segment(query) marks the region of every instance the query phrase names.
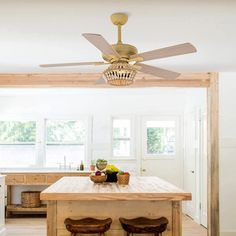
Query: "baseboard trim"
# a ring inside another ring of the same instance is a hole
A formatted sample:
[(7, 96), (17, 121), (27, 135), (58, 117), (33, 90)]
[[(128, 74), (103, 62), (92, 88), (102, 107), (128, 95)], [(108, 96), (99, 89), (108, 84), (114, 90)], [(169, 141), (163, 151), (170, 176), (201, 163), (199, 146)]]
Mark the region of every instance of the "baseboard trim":
[(221, 232), (221, 234), (219, 235), (224, 236), (236, 236), (236, 232)]

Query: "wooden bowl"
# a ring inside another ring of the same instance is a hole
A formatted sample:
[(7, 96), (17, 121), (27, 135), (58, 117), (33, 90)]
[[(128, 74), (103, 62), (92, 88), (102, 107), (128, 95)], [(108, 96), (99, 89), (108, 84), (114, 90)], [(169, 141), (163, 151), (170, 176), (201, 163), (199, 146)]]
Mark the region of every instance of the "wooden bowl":
[(99, 176), (94, 175), (90, 175), (91, 182), (92, 181), (95, 183), (102, 183), (106, 181), (107, 177), (106, 175), (97, 175)]

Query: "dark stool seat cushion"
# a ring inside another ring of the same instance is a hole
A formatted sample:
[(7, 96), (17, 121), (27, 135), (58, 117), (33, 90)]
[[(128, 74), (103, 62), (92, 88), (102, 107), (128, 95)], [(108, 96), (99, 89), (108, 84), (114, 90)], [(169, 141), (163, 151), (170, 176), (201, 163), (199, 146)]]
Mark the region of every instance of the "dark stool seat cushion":
[(65, 219), (64, 223), (68, 231), (72, 233), (82, 233), (87, 234), (92, 233), (104, 233), (109, 229), (113, 219), (109, 218), (102, 220), (91, 218), (86, 218), (77, 220), (73, 220), (73, 219), (68, 218), (66, 219)]
[(151, 233), (155, 234), (164, 232), (165, 231), (167, 227), (168, 221), (169, 220), (164, 217), (163, 217), (156, 219), (151, 219), (143, 217), (138, 217), (140, 218), (129, 219), (121, 218), (119, 219), (122, 226), (125, 231), (129, 233)]

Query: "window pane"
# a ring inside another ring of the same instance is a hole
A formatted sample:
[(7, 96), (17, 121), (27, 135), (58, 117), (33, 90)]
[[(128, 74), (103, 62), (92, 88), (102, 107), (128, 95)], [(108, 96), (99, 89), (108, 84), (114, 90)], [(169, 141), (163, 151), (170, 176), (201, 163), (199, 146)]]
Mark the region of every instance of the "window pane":
[(1, 167), (12, 167), (10, 168), (19, 167), (28, 167), (35, 166), (35, 151), (36, 129), (36, 122), (32, 121), (0, 121), (0, 157)]
[(47, 142), (50, 143), (81, 143), (85, 142), (86, 126), (84, 121), (66, 120), (48, 120), (46, 125), (47, 129)]
[(130, 128), (131, 124), (130, 120), (124, 119), (114, 119), (113, 122), (113, 138), (130, 138)]
[(13, 143), (35, 142), (36, 138), (36, 122), (32, 121), (28, 121), (24, 122), (20, 121), (0, 121), (0, 143)]
[(146, 122), (146, 126), (147, 132), (146, 130), (147, 140), (147, 154), (160, 155), (174, 155), (175, 153), (175, 121), (157, 121), (153, 120), (155, 121), (148, 121)]
[(46, 167), (60, 167), (64, 168), (64, 157), (66, 157), (66, 168), (68, 169), (70, 164), (72, 167), (76, 167), (81, 161), (85, 161), (86, 147), (86, 134), (87, 136), (86, 122), (81, 120), (47, 120), (46, 125), (47, 138), (46, 149)]
[[(64, 168), (64, 157), (66, 157), (66, 161), (67, 167), (68, 168), (70, 164), (73, 168), (77, 167), (79, 163), (80, 164), (81, 161), (84, 161), (85, 157), (85, 145), (58, 145), (48, 144), (46, 148), (46, 156), (47, 154), (46, 162), (46, 166), (49, 167), (59, 167)], [(60, 166), (59, 164), (60, 162)]]
[(112, 148), (113, 156), (118, 157), (129, 157), (131, 154), (131, 130), (131, 121), (128, 119), (113, 119), (113, 135)]
[(128, 140), (113, 140), (113, 156), (120, 157), (129, 157), (130, 155), (130, 141)]

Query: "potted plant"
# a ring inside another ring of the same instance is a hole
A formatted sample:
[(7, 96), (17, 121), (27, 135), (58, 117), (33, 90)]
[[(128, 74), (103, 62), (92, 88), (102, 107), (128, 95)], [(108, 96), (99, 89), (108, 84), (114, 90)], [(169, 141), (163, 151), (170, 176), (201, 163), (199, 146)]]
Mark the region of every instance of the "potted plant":
[(93, 160), (91, 160), (90, 166), (90, 170), (93, 171), (95, 171), (95, 166), (96, 168), (95, 161)]
[(96, 162), (96, 166), (98, 170), (102, 170), (106, 168), (107, 164), (107, 160), (103, 159), (98, 159)]
[(106, 170), (107, 178), (106, 182), (117, 182), (117, 174), (119, 171), (119, 170), (116, 166), (109, 164), (111, 165), (107, 165)]

